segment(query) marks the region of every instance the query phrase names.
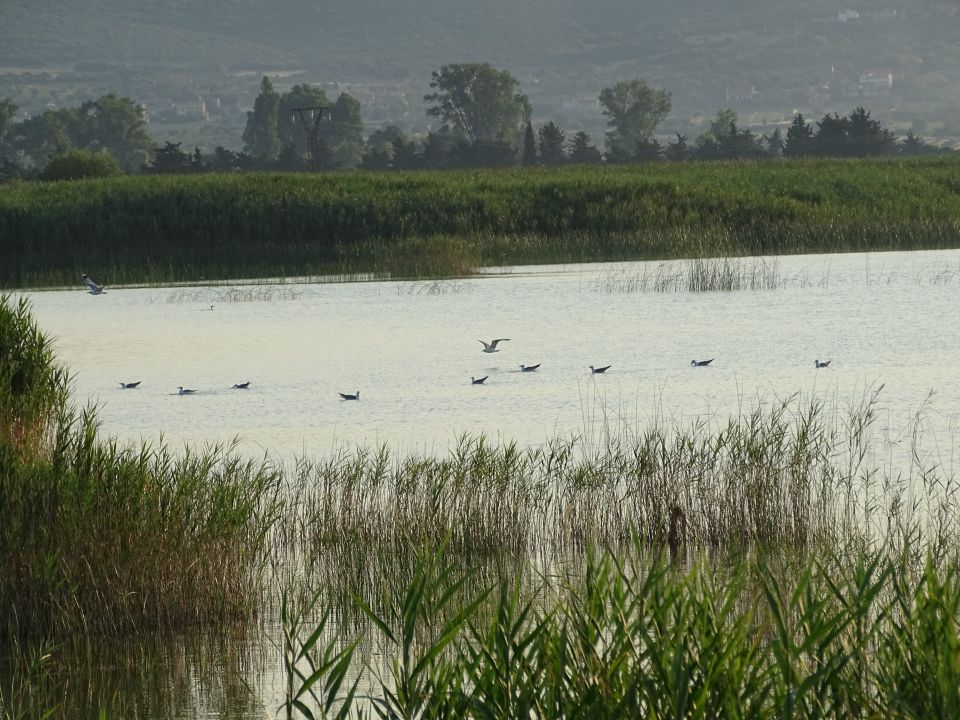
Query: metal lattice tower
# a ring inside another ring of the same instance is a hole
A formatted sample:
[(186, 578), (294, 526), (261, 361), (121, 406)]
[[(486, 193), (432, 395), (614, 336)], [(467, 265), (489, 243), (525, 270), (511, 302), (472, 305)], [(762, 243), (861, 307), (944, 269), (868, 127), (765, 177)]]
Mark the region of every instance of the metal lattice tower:
[(310, 168), (315, 171), (319, 171), (319, 159), (317, 155), (317, 146), (320, 124), (323, 117), (323, 112), (329, 108), (322, 106), (312, 106), (314, 107), (292, 108), (294, 114), (293, 119), (299, 118), (305, 130), (307, 142), (307, 161)]

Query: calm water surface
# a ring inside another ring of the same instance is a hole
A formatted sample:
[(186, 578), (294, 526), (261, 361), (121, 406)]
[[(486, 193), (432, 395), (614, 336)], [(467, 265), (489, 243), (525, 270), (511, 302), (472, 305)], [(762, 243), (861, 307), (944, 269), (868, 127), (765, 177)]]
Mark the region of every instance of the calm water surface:
[[(706, 415), (718, 421), (797, 392), (824, 397), (832, 407), (844, 407), (880, 383), (885, 426), (895, 440), (932, 391), (936, 424), (947, 433), (960, 406), (960, 385), (956, 382), (960, 329), (955, 321), (960, 285), (960, 251), (786, 257), (741, 261), (741, 269), (776, 275), (778, 289), (728, 292), (652, 292), (653, 281), (685, 270), (685, 263), (624, 263), (523, 268), (468, 280), (175, 288), (111, 289), (100, 297), (77, 290), (29, 293), (35, 318), (55, 338), (58, 356), (74, 373), (73, 398), (98, 404), (105, 431), (125, 441), (166, 439), (171, 444), (238, 440), (245, 451), (317, 455), (344, 444), (386, 443), (396, 449), (445, 453), (460, 433), (480, 433), (529, 446), (557, 436), (595, 435), (603, 425), (639, 429), (656, 416), (685, 424)], [(496, 354), (484, 354), (478, 339), (511, 338)], [(709, 368), (691, 369), (690, 359), (717, 358)], [(343, 402), (337, 393), (361, 391), (361, 402)], [(607, 375), (591, 376), (588, 366), (611, 364)], [(537, 373), (519, 373), (519, 364), (543, 363)], [(119, 381), (143, 381), (138, 390), (120, 390)], [(179, 385), (199, 390), (195, 396), (177, 396)], [(828, 370), (815, 370), (816, 358), (833, 360)], [(490, 376), (484, 386), (471, 386), (470, 376)], [(231, 390), (230, 385), (250, 380), (249, 391)]]
[[(35, 318), (55, 338), (58, 358), (74, 372), (74, 401), (96, 403), (106, 432), (126, 442), (164, 438), (170, 444), (238, 441), (243, 452), (320, 455), (342, 445), (385, 443), (398, 450), (445, 453), (462, 432), (533, 445), (558, 436), (597, 440), (604, 428), (639, 430), (654, 419), (687, 424), (705, 417), (715, 423), (796, 393), (822, 399), (839, 411), (881, 385), (878, 429), (890, 458), (907, 453), (912, 418), (922, 406), (931, 449), (951, 472), (960, 393), (956, 379), (960, 329), (955, 319), (960, 287), (960, 251), (787, 257), (740, 261), (740, 270), (775, 278), (776, 290), (722, 292), (652, 291), (653, 286), (683, 274), (688, 264), (633, 263), (511, 269), (468, 280), (119, 289), (94, 297), (81, 290), (29, 293)], [(142, 717), (272, 717), (281, 700), (282, 673), (275, 648), (263, 638), (237, 652), (197, 639), (144, 661), (95, 663), (68, 683), (78, 689), (78, 716), (92, 715), (103, 698), (120, 697)], [(484, 354), (478, 339), (511, 338), (497, 354)], [(613, 365), (605, 376), (590, 376), (590, 365)], [(690, 368), (691, 359), (716, 358), (709, 368)], [(359, 391), (360, 402), (341, 402), (338, 393)], [(520, 364), (543, 363), (537, 373), (518, 373)], [(177, 396), (178, 385), (199, 389), (194, 396)], [(121, 390), (118, 383), (140, 380), (139, 390)], [(490, 376), (485, 386), (471, 386), (470, 376)], [(833, 360), (828, 369), (815, 370), (816, 358)], [(230, 385), (250, 380), (249, 391), (231, 390)], [(150, 667), (149, 672), (124, 672), (126, 665)]]

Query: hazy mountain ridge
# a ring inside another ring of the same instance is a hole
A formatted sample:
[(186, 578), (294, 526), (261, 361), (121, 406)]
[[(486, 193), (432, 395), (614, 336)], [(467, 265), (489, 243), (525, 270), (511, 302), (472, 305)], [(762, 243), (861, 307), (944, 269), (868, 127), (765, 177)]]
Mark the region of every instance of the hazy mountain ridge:
[[(589, 4), (574, 0), (405, 0), (357, 0), (332, 6), (305, 0), (204, 0), (144, 0), (133, 7), (125, 0), (45, 0), (0, 9), (0, 66), (66, 68), (99, 63), (143, 78), (157, 72), (188, 72), (206, 79), (243, 72), (305, 71), (300, 81), (324, 80), (357, 83), (395, 82), (405, 84), (413, 116), (433, 71), (448, 62), (485, 61), (515, 74), (533, 101), (535, 117), (578, 117), (601, 88), (623, 78), (639, 76), (672, 92), (675, 115), (709, 114), (728, 104), (742, 113), (767, 112), (779, 116), (796, 108), (848, 111), (861, 101), (854, 84), (869, 71), (894, 75), (894, 86), (864, 100), (879, 114), (950, 115), (960, 96), (960, 15), (955, 2), (855, 0), (841, 5), (834, 1), (678, 0), (667, 4), (645, 0), (603, 0)], [(853, 12), (845, 22), (839, 12)]]

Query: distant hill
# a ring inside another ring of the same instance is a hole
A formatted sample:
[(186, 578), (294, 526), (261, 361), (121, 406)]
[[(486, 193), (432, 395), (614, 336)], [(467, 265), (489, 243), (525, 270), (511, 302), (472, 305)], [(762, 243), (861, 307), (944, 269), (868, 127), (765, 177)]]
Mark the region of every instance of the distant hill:
[[(957, 3), (928, 0), (852, 0), (841, 5), (834, 0), (671, 0), (482, 0), (350, 0), (336, 4), (306, 0), (40, 0), (10, 0), (0, 5), (0, 68), (41, 67), (71, 72), (104, 68), (129, 74), (134, 96), (140, 81), (182, 71), (204, 79), (210, 86), (237, 73), (303, 70), (306, 78), (355, 83), (404, 83), (418, 102), (433, 70), (450, 62), (487, 61), (518, 76), (539, 117), (576, 117), (592, 110), (596, 123), (603, 124), (591, 100), (604, 85), (638, 75), (672, 92), (676, 117), (712, 114), (719, 107), (732, 106), (742, 115), (766, 113), (777, 117), (798, 108), (847, 112), (859, 103), (873, 108), (876, 116), (906, 124), (921, 117), (944, 125), (960, 113), (960, 14)], [(868, 74), (893, 79), (889, 86), (859, 82)], [(0, 95), (17, 85), (0, 71)], [(31, 102), (29, 94), (20, 98), (13, 97), (22, 106)]]

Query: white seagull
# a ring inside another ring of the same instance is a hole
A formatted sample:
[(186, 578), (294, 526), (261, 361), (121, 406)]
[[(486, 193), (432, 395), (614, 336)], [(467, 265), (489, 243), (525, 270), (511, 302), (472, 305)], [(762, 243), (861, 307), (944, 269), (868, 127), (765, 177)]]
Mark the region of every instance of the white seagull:
[(713, 360), (713, 358), (706, 360), (691, 360), (691, 367), (697, 367), (708, 366)]
[(529, 366), (527, 365), (520, 365), (521, 371), (524, 372), (534, 372), (540, 367), (541, 363), (537, 363), (539, 364)]
[(471, 380), (473, 385), (479, 385), (483, 384), (488, 377), (489, 376), (485, 376), (478, 378), (471, 376)]
[(360, 393), (358, 389), (355, 394), (349, 394), (339, 393), (339, 394), (343, 400), (360, 400)]
[(602, 367), (595, 367), (591, 365), (590, 368), (593, 374), (599, 374), (604, 373), (611, 367), (610, 365)]
[(500, 339), (495, 339), (488, 343), (482, 340), (479, 340), (484, 346), (483, 352), (487, 353), (491, 353), (498, 352), (497, 344), (504, 341), (509, 341), (509, 338), (498, 338)]
[(82, 279), (85, 284), (89, 290), (89, 294), (96, 295), (102, 294), (105, 290), (104, 286), (99, 285), (92, 280), (87, 274), (82, 274)]
[(197, 390), (184, 388), (183, 386), (178, 386), (178, 394), (183, 395), (192, 394), (197, 392)]
[(832, 360), (822, 361), (818, 360), (820, 359), (816, 359), (815, 362), (815, 368), (824, 368), (828, 367), (831, 361)]
[(128, 382), (130, 383), (122, 382), (119, 383), (122, 389), (136, 389), (142, 381), (137, 381), (135, 382)]

